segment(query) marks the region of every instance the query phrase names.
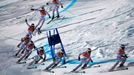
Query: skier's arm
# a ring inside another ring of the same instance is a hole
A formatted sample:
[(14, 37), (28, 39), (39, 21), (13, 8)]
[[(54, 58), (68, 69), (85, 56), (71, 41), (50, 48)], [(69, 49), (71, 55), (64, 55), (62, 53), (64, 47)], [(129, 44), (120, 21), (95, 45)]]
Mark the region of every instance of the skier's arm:
[(63, 8), (63, 4), (59, 1), (59, 3), (61, 6), (61, 8)]
[(37, 49), (35, 45), (34, 44), (34, 49)]
[(31, 8), (32, 11), (39, 11), (39, 9), (35, 9)]
[(21, 42), (17, 45), (18, 49), (19, 47), (20, 46)]
[(29, 26), (30, 26), (27, 20), (28, 19), (25, 19), (26, 25)]
[(51, 18), (50, 14), (46, 11), (46, 13), (49, 17), (50, 18)]
[(78, 59), (80, 62), (80, 58), (81, 54), (78, 55)]
[(21, 42), (17, 45), (18, 49), (19, 47), (23, 42), (23, 38), (21, 38)]
[(90, 60), (93, 64), (93, 61), (90, 57)]

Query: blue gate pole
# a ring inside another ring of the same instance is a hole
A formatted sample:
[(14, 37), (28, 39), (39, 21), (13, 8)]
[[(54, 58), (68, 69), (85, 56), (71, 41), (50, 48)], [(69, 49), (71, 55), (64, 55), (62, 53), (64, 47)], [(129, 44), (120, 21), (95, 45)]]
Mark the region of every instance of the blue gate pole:
[[(53, 50), (54, 50), (52, 46), (50, 46), (51, 53), (53, 60), (54, 62), (55, 60), (55, 58)], [(49, 37), (51, 37), (51, 31), (49, 31)], [(52, 41), (51, 38), (50, 41)]]
[[(62, 50), (65, 55), (66, 56), (67, 56), (65, 51), (64, 48), (62, 41), (60, 42), (62, 49)], [(59, 33), (57, 28), (56, 27), (56, 31), (58, 35), (60, 36)], [(60, 41), (62, 39), (59, 37)]]

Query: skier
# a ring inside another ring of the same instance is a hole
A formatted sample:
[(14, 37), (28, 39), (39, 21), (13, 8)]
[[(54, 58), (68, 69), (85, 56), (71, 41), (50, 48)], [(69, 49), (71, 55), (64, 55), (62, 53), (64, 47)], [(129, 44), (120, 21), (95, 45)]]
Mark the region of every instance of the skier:
[(26, 49), (25, 54), (15, 63), (20, 63), (21, 60), (24, 59), (26, 60), (32, 52), (33, 48), (35, 49), (36, 48), (33, 42), (34, 41), (30, 41), (26, 46)]
[(19, 51), (14, 55), (17, 56), (18, 56), (18, 55), (22, 50), (26, 48), (26, 46), (24, 42), (24, 40), (25, 39), (21, 38), (21, 42), (17, 45), (18, 49), (17, 51)]
[[(27, 44), (31, 41), (31, 37), (27, 34), (23, 39), (24, 39), (24, 42), (25, 46), (27, 46)], [(21, 54), (23, 54), (26, 49), (26, 47), (21, 51)]]
[(21, 41), (17, 46), (19, 49), (17, 53), (16, 52), (15, 56), (19, 56), (18, 55), (21, 51), (21, 54), (23, 54), (26, 48), (26, 46), (30, 41), (31, 39), (28, 34), (24, 37), (20, 39), (22, 40)]
[[(81, 63), (75, 68), (71, 72), (75, 72), (79, 67), (81, 67), (81, 69), (85, 69), (87, 66), (89, 62), (93, 62), (91, 58), (91, 49), (90, 48), (87, 48), (87, 50), (85, 52), (79, 54), (78, 59), (80, 61), (81, 60)], [(83, 65), (83, 66), (82, 65)], [(82, 66), (82, 67), (81, 66)]]
[(62, 64), (65, 64), (66, 60), (65, 62), (65, 55), (62, 51), (58, 51), (56, 54), (55, 59), (55, 61), (43, 70), (45, 71), (49, 71), (54, 68), (62, 61)]
[(117, 59), (121, 61), (121, 65), (120, 63), (119, 67), (124, 67), (124, 63), (125, 63), (127, 58), (128, 58), (125, 52), (125, 45), (121, 45), (121, 48), (119, 49)]
[(35, 29), (35, 27), (34, 23), (31, 24), (31, 26), (28, 22), (26, 18), (25, 21), (28, 27), (28, 34), (31, 39), (32, 37), (32, 35)]
[[(41, 61), (41, 63), (45, 61), (46, 59), (46, 55), (44, 51), (44, 48), (43, 47), (39, 47), (41, 48), (37, 49), (37, 55), (31, 58), (34, 59), (32, 62), (30, 62), (28, 66), (39, 63)], [(42, 59), (42, 61), (40, 60)]]
[(56, 11), (57, 15), (56, 16), (58, 19), (60, 17), (59, 12), (59, 7), (60, 5), (62, 9), (63, 7), (62, 3), (58, 0), (54, 0), (52, 1), (53, 7), (52, 16), (52, 20), (53, 20), (55, 16), (54, 16)]
[[(126, 62), (126, 59), (128, 58), (125, 52), (125, 45), (122, 44), (119, 49), (117, 54), (117, 62), (115, 63), (109, 71), (111, 71), (114, 70), (115, 67), (119, 64), (118, 68), (123, 68), (124, 67), (124, 63)], [(121, 63), (120, 62), (121, 62)], [(120, 64), (119, 63), (120, 63)]]
[[(32, 8), (31, 10), (33, 11), (39, 11), (40, 12), (40, 15), (41, 16), (39, 21), (35, 28), (37, 28), (37, 30), (39, 34), (42, 32), (40, 30), (43, 25), (45, 21), (45, 17), (47, 15), (49, 16), (49, 18), (51, 18), (50, 14), (45, 9), (42, 5), (41, 9), (34, 9)], [(40, 25), (40, 27), (38, 27)], [(41, 25), (40, 24), (41, 23)], [(38, 28), (37, 27), (38, 27)]]

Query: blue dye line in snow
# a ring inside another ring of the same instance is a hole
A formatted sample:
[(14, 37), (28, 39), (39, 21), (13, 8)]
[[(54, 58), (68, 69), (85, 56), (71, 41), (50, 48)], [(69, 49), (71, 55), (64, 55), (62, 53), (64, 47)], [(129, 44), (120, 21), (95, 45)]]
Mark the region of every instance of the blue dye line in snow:
[[(90, 63), (89, 62), (91, 68), (92, 65), (98, 64), (102, 64), (107, 63), (116, 62), (118, 60), (114, 59), (111, 59), (107, 60), (101, 60), (96, 62)], [(67, 61), (67, 64), (80, 64), (81, 62), (75, 59), (73, 60), (71, 60)], [(134, 62), (134, 59), (127, 59), (126, 63), (127, 62)]]
[(66, 11), (74, 5), (77, 1), (78, 0), (72, 0), (72, 2), (65, 8), (61, 11), (59, 12), (61, 13)]

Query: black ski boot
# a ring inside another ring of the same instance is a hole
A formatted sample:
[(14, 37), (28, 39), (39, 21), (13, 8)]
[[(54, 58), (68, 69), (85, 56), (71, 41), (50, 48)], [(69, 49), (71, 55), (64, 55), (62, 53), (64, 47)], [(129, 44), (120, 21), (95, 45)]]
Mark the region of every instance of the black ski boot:
[(39, 35), (40, 33), (41, 35), (41, 31), (40, 28), (37, 29)]
[(59, 18), (60, 18), (59, 14), (58, 13), (56, 17)]
[(84, 64), (81, 69), (85, 69), (87, 66), (87, 64)]
[(120, 63), (119, 68), (124, 67), (124, 66), (125, 65), (121, 64)]
[(54, 18), (54, 14), (52, 17), (52, 21)]

